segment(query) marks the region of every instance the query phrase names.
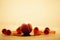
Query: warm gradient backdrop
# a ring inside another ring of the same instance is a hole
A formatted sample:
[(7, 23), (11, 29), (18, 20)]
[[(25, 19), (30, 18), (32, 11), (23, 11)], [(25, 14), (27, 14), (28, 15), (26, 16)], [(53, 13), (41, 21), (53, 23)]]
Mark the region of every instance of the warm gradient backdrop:
[(14, 30), (18, 27), (23, 23), (31, 23), (34, 29), (35, 26), (37, 26), (41, 29), (45, 28), (47, 26), (54, 30), (55, 29), (60, 27), (60, 0), (0, 0), (0, 29), (5, 28), (9, 29)]

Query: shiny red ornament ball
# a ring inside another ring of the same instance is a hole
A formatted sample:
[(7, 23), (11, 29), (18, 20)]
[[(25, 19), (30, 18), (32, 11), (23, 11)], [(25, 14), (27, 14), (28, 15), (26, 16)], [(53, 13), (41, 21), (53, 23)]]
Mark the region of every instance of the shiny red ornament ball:
[(6, 35), (6, 29), (2, 29), (2, 33)]
[(25, 36), (29, 36), (31, 34), (28, 34), (32, 31), (32, 27), (31, 24), (22, 24), (21, 29), (21, 30)]
[(46, 27), (44, 31), (44, 34), (49, 34), (50, 29), (47, 27)]
[(38, 27), (35, 27), (34, 30), (34, 35), (39, 35), (39, 31)]
[(18, 33), (16, 34), (21, 34), (21, 27), (18, 27), (16, 31)]
[(7, 32), (7, 35), (11, 35), (11, 31), (9, 30), (5, 31)]

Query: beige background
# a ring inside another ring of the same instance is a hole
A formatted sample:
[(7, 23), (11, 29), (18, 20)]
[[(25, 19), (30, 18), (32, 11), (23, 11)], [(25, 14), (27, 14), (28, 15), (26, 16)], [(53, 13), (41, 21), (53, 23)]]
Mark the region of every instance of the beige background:
[[(0, 0), (0, 29), (6, 28), (12, 30), (14, 30), (18, 27), (23, 23), (31, 23), (34, 29), (35, 26), (38, 26), (39, 28), (39, 29), (43, 30), (44, 28), (48, 26), (50, 28), (52, 29), (50, 30), (55, 30), (55, 29), (60, 28), (60, 0)], [(58, 29), (58, 30), (59, 30), (60, 29)]]

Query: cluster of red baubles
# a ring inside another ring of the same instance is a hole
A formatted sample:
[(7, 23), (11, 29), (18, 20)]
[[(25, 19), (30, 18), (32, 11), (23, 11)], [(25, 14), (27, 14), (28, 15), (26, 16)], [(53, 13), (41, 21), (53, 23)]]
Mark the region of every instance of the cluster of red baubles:
[[(16, 29), (16, 34), (18, 35), (19, 34), (25, 36), (30, 36), (31, 31), (35, 32), (34, 33), (34, 35), (40, 35), (41, 34), (38, 28), (39, 27), (35, 27), (32, 31), (32, 27), (31, 24), (22, 24), (21, 26)], [(2, 28), (2, 33), (5, 35), (11, 35), (12, 33), (12, 31), (11, 30), (3, 29)], [(44, 34), (49, 34), (50, 30), (47, 26), (44, 31), (43, 30)]]
[(3, 28), (2, 33), (6, 35), (10, 35), (11, 33), (11, 31), (9, 30), (4, 29)]

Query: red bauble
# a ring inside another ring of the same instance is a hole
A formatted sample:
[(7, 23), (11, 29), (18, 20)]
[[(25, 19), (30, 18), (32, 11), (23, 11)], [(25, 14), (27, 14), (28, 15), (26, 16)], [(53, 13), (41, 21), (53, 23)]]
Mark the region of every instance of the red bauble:
[(34, 35), (39, 35), (39, 31), (38, 27), (35, 27), (34, 30)]
[(2, 29), (2, 33), (6, 35), (6, 29)]
[(7, 35), (11, 35), (11, 31), (9, 30), (7, 30)]
[(47, 27), (46, 27), (44, 31), (44, 34), (49, 34), (50, 29)]
[(21, 27), (18, 27), (16, 31), (18, 33), (16, 34), (21, 34)]
[(31, 24), (22, 24), (21, 29), (24, 35), (28, 36), (31, 31), (32, 31), (32, 27)]

